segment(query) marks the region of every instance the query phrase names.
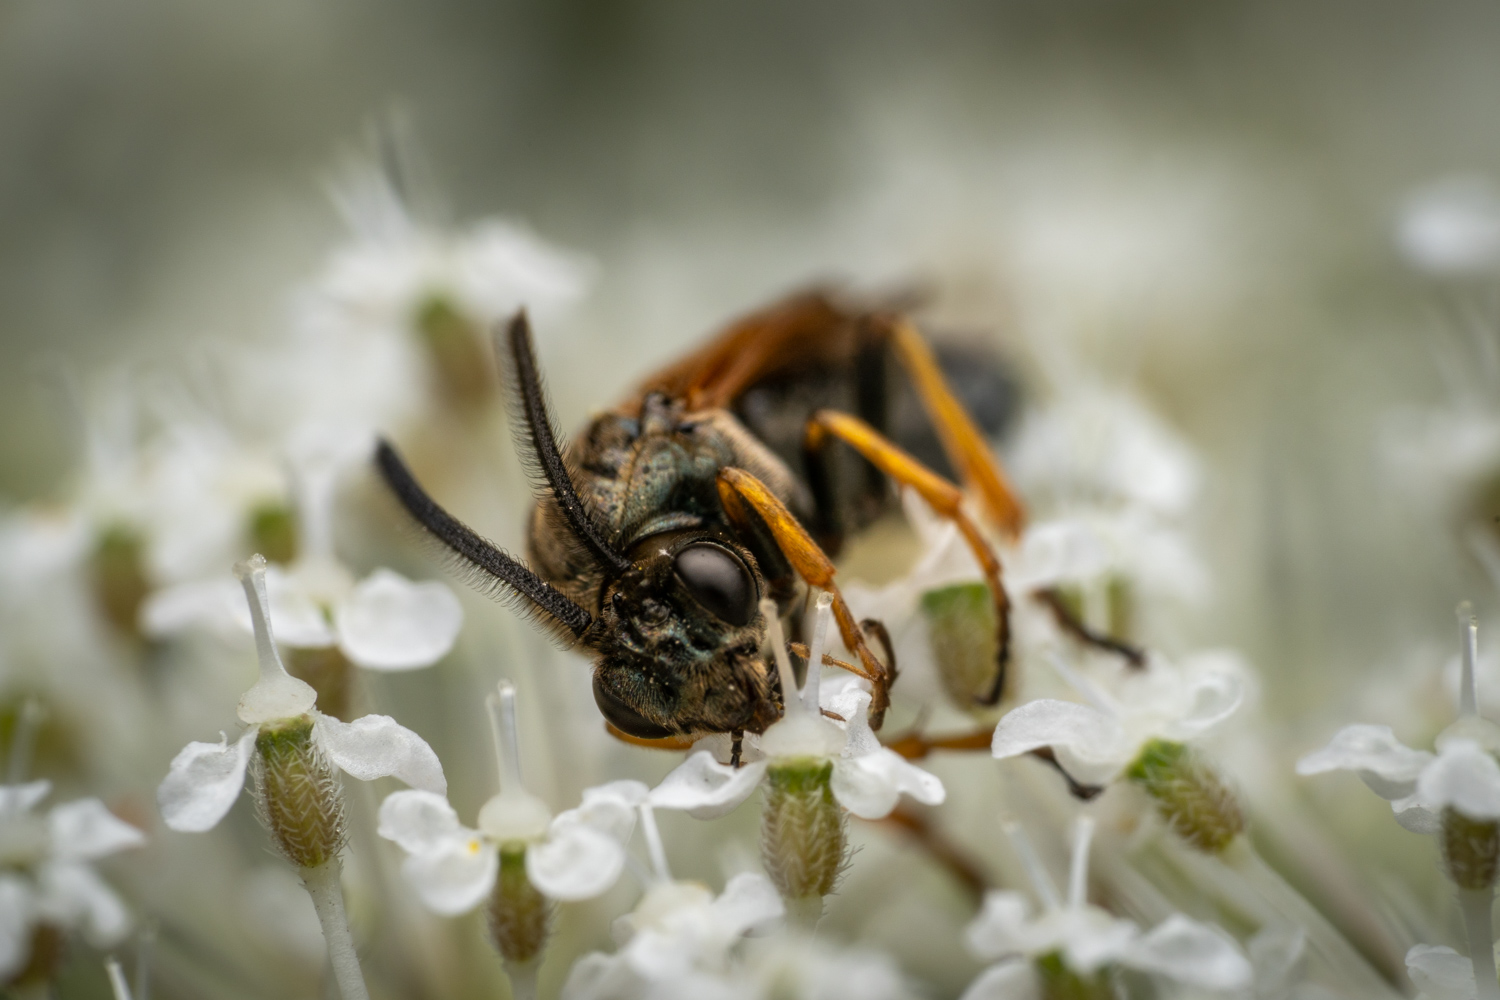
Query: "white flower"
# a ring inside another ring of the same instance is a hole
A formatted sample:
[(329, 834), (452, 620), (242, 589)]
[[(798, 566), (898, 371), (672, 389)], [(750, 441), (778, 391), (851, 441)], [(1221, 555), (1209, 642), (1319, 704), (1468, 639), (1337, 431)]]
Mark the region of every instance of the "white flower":
[(527, 879), (544, 895), (562, 901), (586, 900), (605, 892), (616, 882), (625, 864), (625, 846), (634, 828), (636, 809), (646, 799), (647, 787), (638, 781), (617, 781), (585, 790), (580, 806), (551, 818), (545, 804), (524, 789), (515, 752), (517, 745), (513, 686), (502, 681), (498, 697), (489, 699), (502, 777), (501, 790), (480, 809), (478, 829), (465, 828), (444, 796), (418, 790), (399, 791), (386, 798), (380, 809), (379, 835), (398, 843), (409, 855), (402, 869), (429, 909), (444, 915), (457, 915), (473, 908), (491, 893), (499, 868), (499, 852), (508, 845), (524, 844)]
[(1158, 739), (1180, 742), (1200, 736), (1228, 718), (1241, 704), (1245, 691), (1245, 672), (1232, 653), (1210, 652), (1186, 658), (1179, 667), (1153, 657), (1146, 669), (1122, 673), (1112, 695), (1089, 685), (1054, 657), (1053, 663), (1093, 704), (1044, 699), (1027, 702), (1003, 716), (995, 731), (991, 752), (1000, 759), (1018, 756), (1046, 746), (1054, 751), (1059, 763), (1074, 780), (1086, 784), (1107, 784), (1135, 760), (1149, 740)]
[(311, 715), (313, 742), (330, 763), (350, 775), (363, 781), (391, 775), (414, 787), (442, 795), (447, 785), (438, 757), (421, 737), (384, 715), (368, 715), (347, 723), (315, 710), (316, 694), (308, 684), (285, 673), (270, 630), (264, 559), (255, 558), (244, 576), (244, 587), (250, 606), (260, 664), (260, 679), (239, 699), (238, 716), (249, 728), (232, 744), (222, 735), (219, 743), (190, 742), (171, 762), (169, 773), (158, 788), (158, 802), (168, 827), (185, 832), (200, 832), (213, 828), (231, 808), (242, 787), (261, 725)]
[(760, 874), (746, 873), (732, 877), (719, 897), (698, 883), (662, 880), (651, 886), (634, 911), (614, 922), (615, 937), (621, 946), (614, 955), (590, 954), (576, 963), (561, 992), (564, 1000), (626, 1000), (752, 997), (758, 995), (739, 975), (731, 975), (733, 951), (743, 936), (777, 921), (784, 913), (784, 905), (772, 884)]
[(49, 792), (52, 784), (44, 780), (20, 785), (0, 785), (0, 983), (23, 967), (29, 957), (33, 930), (42, 921), (69, 931), (78, 930), (94, 947), (112, 947), (125, 938), (131, 922), (123, 902), (90, 866), (90, 862), (145, 843), (143, 832), (117, 818), (96, 798), (84, 798), (56, 806), (43, 818), (31, 811)]
[[(298, 499), (298, 556), (291, 568), (268, 567), (265, 580), (278, 641), (295, 648), (325, 648), (335, 645), (350, 662), (368, 669), (391, 671), (431, 666), (451, 650), (464, 621), (461, 606), (449, 587), (438, 581), (415, 583), (389, 569), (379, 569), (357, 582), (333, 554), (333, 529), (336, 480), (345, 468), (368, 457), (372, 441), (367, 434), (345, 428), (308, 427), (291, 448)], [(250, 614), (234, 580), (219, 579), (167, 588), (153, 594), (142, 609), (142, 626), (149, 636), (166, 636), (197, 624), (223, 629), (251, 630)]]
[[(698, 750), (651, 791), (649, 801), (653, 807), (685, 811), (699, 819), (711, 819), (729, 812), (752, 794), (776, 759), (823, 757), (832, 760), (831, 791), (839, 803), (851, 813), (865, 819), (879, 819), (891, 813), (903, 793), (927, 805), (941, 804), (946, 794), (940, 780), (879, 743), (869, 725), (868, 712), (871, 696), (856, 678), (846, 675), (835, 681), (821, 682), (821, 637), (826, 627), (828, 600), (819, 599), (819, 624), (802, 693), (790, 699), (784, 716), (757, 739), (748, 734), (746, 761), (738, 769), (719, 762), (709, 750)], [(796, 692), (779, 625), (774, 625), (770, 642), (783, 675), (783, 690)], [(811, 711), (813, 704), (842, 717), (842, 723)], [(775, 624), (774, 606), (763, 609), (771, 623)]]
[(1214, 990), (1236, 990), (1250, 985), (1253, 968), (1238, 947), (1218, 930), (1176, 913), (1144, 935), (1136, 924), (1087, 903), (1087, 857), (1093, 827), (1090, 819), (1082, 818), (1077, 823), (1067, 902), (1060, 902), (1047, 874), (1036, 865), (1028, 846), (1022, 852), (1045, 904), (1042, 912), (1032, 917), (1026, 897), (1016, 891), (990, 891), (980, 914), (967, 930), (969, 949), (980, 959), (1004, 961), (980, 975), (964, 994), (964, 1000), (1003, 1000), (1042, 996), (1031, 961), (1058, 952), (1069, 970), (1085, 977), (1105, 967), (1118, 966), (1163, 976), (1191, 986)]

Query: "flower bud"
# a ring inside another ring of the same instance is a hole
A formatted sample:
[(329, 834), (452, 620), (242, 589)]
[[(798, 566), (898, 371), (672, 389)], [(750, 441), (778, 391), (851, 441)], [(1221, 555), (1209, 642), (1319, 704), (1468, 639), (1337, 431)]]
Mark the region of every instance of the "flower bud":
[(270, 501), (257, 506), (250, 512), (247, 530), (250, 551), (261, 553), (269, 562), (289, 566), (296, 558), (298, 551), (298, 528), (295, 510), (284, 502)]
[(473, 321), (445, 298), (434, 295), (420, 305), (416, 313), (415, 322), (431, 358), (444, 396), (460, 408), (475, 407), (489, 400), (494, 388), (485, 351), (483, 334)]
[(312, 739), (313, 717), (305, 715), (263, 725), (257, 735), (254, 765), (255, 788), (259, 814), (281, 853), (295, 865), (311, 868), (336, 859), (346, 841), (344, 800), (338, 779)]
[(1159, 739), (1148, 742), (1126, 773), (1128, 778), (1137, 783), (1155, 800), (1159, 814), (1178, 835), (1198, 849), (1211, 854), (1221, 853), (1245, 827), (1244, 815), (1232, 790), (1184, 744)]
[(124, 525), (117, 525), (106, 529), (99, 539), (90, 561), (90, 574), (95, 597), (104, 616), (121, 632), (130, 635), (138, 635), (138, 615), (141, 605), (152, 588), (145, 569), (145, 542), (138, 532)]
[(1108, 970), (1101, 968), (1088, 975), (1081, 975), (1068, 968), (1060, 953), (1052, 952), (1036, 959), (1033, 964), (1041, 987), (1040, 1000), (1114, 1000), (1117, 994), (1113, 988)]
[(528, 962), (540, 954), (548, 940), (554, 905), (529, 882), (525, 862), (526, 848), (524, 844), (507, 844), (500, 849), (500, 868), (487, 912), (487, 920), (491, 941), (505, 962), (517, 965)]
[(826, 758), (805, 757), (779, 760), (768, 769), (762, 824), (762, 857), (768, 875), (792, 910), (801, 902), (814, 914), (821, 911), (821, 898), (832, 892), (844, 865), (846, 853), (846, 816), (831, 792), (832, 761)]
[(1461, 890), (1488, 890), (1494, 887), (1500, 874), (1500, 825), (1492, 820), (1472, 820), (1449, 806), (1442, 812), (1441, 844), (1444, 863), (1449, 876)]
[(950, 585), (925, 592), (920, 599), (920, 610), (927, 624), (932, 658), (945, 691), (954, 704), (968, 708), (987, 695), (994, 684), (998, 643), (993, 600), (985, 583), (974, 582)]

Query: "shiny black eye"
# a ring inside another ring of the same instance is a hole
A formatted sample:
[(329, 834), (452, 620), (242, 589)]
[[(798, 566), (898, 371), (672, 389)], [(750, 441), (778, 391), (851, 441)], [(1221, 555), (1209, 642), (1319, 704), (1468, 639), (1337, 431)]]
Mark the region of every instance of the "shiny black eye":
[(614, 727), (628, 735), (644, 739), (657, 739), (673, 735), (671, 730), (651, 722), (602, 684), (600, 677), (596, 675), (593, 684), (594, 697), (601, 712)]
[(696, 543), (683, 548), (675, 557), (675, 573), (697, 602), (712, 614), (731, 625), (744, 626), (754, 617), (758, 595), (748, 569), (740, 559), (725, 549), (710, 543)]

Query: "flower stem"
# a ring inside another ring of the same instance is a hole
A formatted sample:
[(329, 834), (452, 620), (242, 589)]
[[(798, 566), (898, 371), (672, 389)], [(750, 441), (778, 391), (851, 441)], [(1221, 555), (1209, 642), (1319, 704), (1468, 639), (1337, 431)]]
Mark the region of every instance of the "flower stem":
[(123, 971), (118, 961), (112, 957), (105, 959), (105, 966), (114, 1000), (133, 1000), (132, 994)]
[(1068, 904), (1071, 909), (1081, 909), (1087, 904), (1088, 884), (1089, 850), (1096, 823), (1092, 817), (1080, 816), (1075, 823), (1075, 836), (1071, 861)]
[(1475, 979), (1477, 1000), (1500, 1000), (1500, 984), (1493, 952), (1492, 907), (1494, 896), (1493, 888), (1470, 890), (1459, 890), (1459, 901), (1467, 932), (1469, 952)]
[(512, 1000), (536, 1000), (538, 993), (538, 974), (541, 958), (535, 958), (529, 961), (518, 963), (510, 962), (506, 963), (504, 969), (510, 983)]
[(336, 858), (317, 866), (301, 869), (303, 883), (311, 898), (318, 916), (328, 950), (330, 963), (343, 1000), (370, 1000), (348, 925), (340, 881), (341, 866)]

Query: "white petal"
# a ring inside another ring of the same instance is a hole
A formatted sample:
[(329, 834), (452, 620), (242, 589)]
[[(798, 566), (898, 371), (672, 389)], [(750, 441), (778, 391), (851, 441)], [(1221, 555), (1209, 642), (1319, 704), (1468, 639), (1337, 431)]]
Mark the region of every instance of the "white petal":
[(398, 843), (406, 852), (415, 854), (431, 852), (450, 842), (472, 839), (476, 831), (468, 830), (461, 825), (455, 812), (444, 796), (423, 790), (409, 789), (392, 793), (382, 802), (379, 812), (378, 835)]
[(250, 728), (234, 744), (191, 742), (171, 762), (169, 773), (157, 790), (157, 800), (167, 827), (185, 832), (206, 831), (216, 825), (231, 808), (244, 785), (245, 773), (258, 729)]
[(353, 662), (368, 669), (395, 671), (431, 666), (451, 650), (464, 621), (459, 600), (445, 584), (435, 581), (415, 583), (388, 569), (379, 569), (361, 581), (339, 605), (334, 616), (341, 651)]
[(830, 785), (835, 798), (854, 815), (864, 819), (881, 819), (894, 809), (900, 793), (905, 793), (923, 804), (936, 805), (944, 801), (945, 791), (941, 781), (934, 775), (910, 763), (891, 750), (884, 748), (864, 756), (835, 759)]
[(1233, 714), (1244, 700), (1246, 681), (1237, 657), (1219, 652), (1201, 653), (1183, 666), (1187, 681), (1184, 695), (1185, 711), (1160, 733), (1163, 737), (1177, 741), (1184, 741), (1202, 734)]
[[(276, 642), (281, 645), (304, 648), (320, 648), (334, 645), (337, 637), (324, 609), (299, 583), (297, 578), (273, 564), (267, 568), (266, 580), (272, 627)], [(236, 618), (246, 633), (252, 629), (248, 606), (242, 599), (235, 607)]]
[(526, 854), (527, 875), (534, 886), (546, 896), (563, 901), (576, 901), (598, 896), (614, 885), (624, 867), (625, 852), (620, 840), (583, 823), (573, 822), (554, 826), (547, 840), (529, 845)]
[(1090, 706), (1048, 699), (1040, 699), (1019, 706), (1002, 718), (995, 731), (992, 747), (993, 756), (1001, 759), (1021, 755), (1042, 747), (1050, 747), (1058, 752), (1060, 760), (1076, 780), (1087, 783), (1106, 782), (1131, 761), (1137, 748), (1128, 740), (1118, 720)]
[(417, 734), (384, 715), (367, 715), (349, 723), (319, 713), (315, 721), (314, 736), (321, 748), (340, 769), (354, 777), (366, 781), (383, 776), (394, 776), (413, 787), (442, 795), (446, 793), (446, 781), (440, 761), (427, 743)]
[(785, 906), (775, 887), (764, 875), (747, 871), (729, 879), (724, 890), (708, 908), (721, 932), (733, 937), (765, 929), (766, 925), (781, 918), (785, 912)]
[(598, 952), (590, 952), (574, 963), (559, 995), (564, 1000), (643, 1000), (647, 995), (647, 988), (622, 955), (608, 955)]
[(1446, 744), (1435, 761), (1423, 771), (1417, 783), (1417, 795), (1423, 806), (1435, 812), (1450, 806), (1472, 820), (1500, 820), (1500, 763), (1477, 744), (1468, 740), (1455, 740)]
[(80, 928), (88, 942), (96, 947), (105, 948), (119, 944), (129, 932), (131, 924), (130, 916), (123, 903), (113, 890), (86, 864), (72, 862), (56, 862), (42, 865), (38, 872), (39, 908), (46, 919), (55, 919), (67, 926)]
[(1122, 958), (1122, 964), (1144, 971), (1155, 972), (1204, 989), (1233, 990), (1249, 986), (1252, 978), (1252, 966), (1237, 946), (1215, 929), (1180, 914), (1174, 914), (1140, 939)]
[(194, 627), (207, 628), (218, 634), (237, 635), (249, 627), (248, 611), (241, 615), (245, 602), (242, 589), (233, 579), (225, 577), (202, 581), (194, 581), (161, 588), (151, 593), (142, 604), (139, 614), (139, 623), (143, 634), (153, 638), (165, 638)]
[(432, 852), (410, 855), (403, 865), (403, 872), (428, 908), (441, 915), (457, 915), (473, 909), (490, 893), (494, 885), (499, 865), (499, 856), (495, 847), (475, 836), (466, 841), (454, 841)]
[(42, 779), (36, 781), (15, 785), (0, 785), (0, 814), (15, 812), (28, 812), (48, 795), (52, 787), (51, 781)]
[(1442, 826), (1441, 814), (1427, 807), (1417, 793), (1392, 801), (1391, 806), (1397, 823), (1410, 832), (1426, 835), (1440, 833)]
[(1106, 965), (1119, 961), (1138, 947), (1139, 929), (1133, 921), (1115, 918), (1100, 908), (1087, 907), (1081, 910), (1063, 912), (1071, 916), (1064, 934), (1063, 949), (1067, 966), (1080, 973), (1089, 974)]
[(698, 751), (666, 776), (658, 786), (649, 793), (648, 800), (655, 808), (682, 810), (699, 819), (712, 819), (726, 814), (748, 798), (763, 778), (767, 765), (766, 760), (748, 764), (736, 769), (718, 763), (708, 751)]
[(581, 806), (563, 813), (553, 820), (554, 825), (576, 822), (583, 823), (624, 843), (628, 841), (633, 832), (638, 806), (647, 800), (649, 789), (643, 782), (630, 780), (621, 780), (586, 789), (583, 793)]
[(11, 873), (0, 873), (0, 982), (7, 981), (24, 966), (29, 956), (32, 930), (35, 920), (35, 901), (30, 887), (25, 880)]
[(116, 817), (96, 798), (85, 798), (57, 806), (49, 813), (49, 826), (55, 855), (66, 860), (92, 860), (126, 849), (143, 845), (147, 839), (142, 831)]
[(1422, 993), (1432, 1000), (1472, 1000), (1477, 992), (1471, 960), (1448, 947), (1417, 944), (1408, 951), (1405, 961), (1410, 978)]
[(966, 929), (965, 936), (970, 952), (982, 960), (992, 960), (1017, 951), (1023, 930), (1028, 920), (1029, 905), (1021, 893), (1008, 890), (993, 890), (986, 893), (981, 913)]
[(1356, 772), (1374, 792), (1389, 800), (1411, 795), (1421, 771), (1433, 760), (1432, 754), (1412, 749), (1401, 743), (1387, 726), (1359, 724), (1346, 727), (1335, 734), (1326, 747), (1305, 756), (1296, 765), (1297, 774), (1310, 775), (1336, 770), (1348, 770)]
[(1030, 961), (1025, 959), (1014, 959), (994, 966), (981, 973), (961, 996), (960, 1000), (1042, 1000), (1041, 986)]

